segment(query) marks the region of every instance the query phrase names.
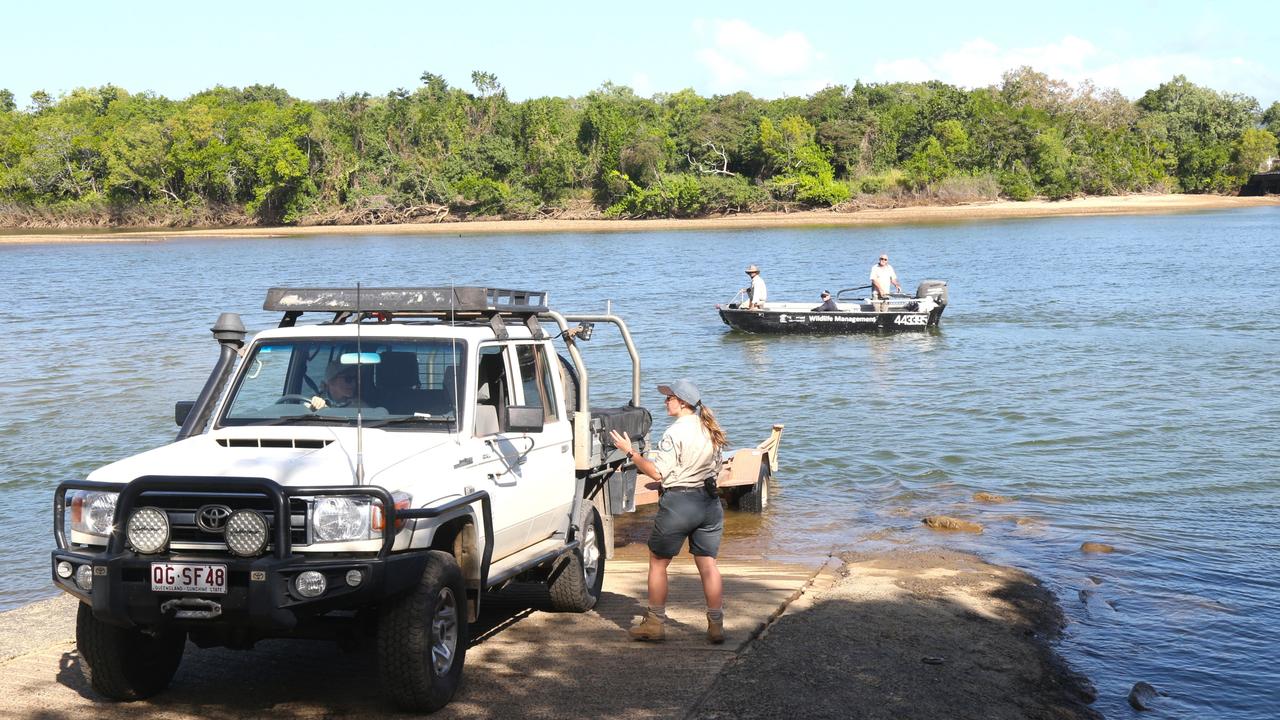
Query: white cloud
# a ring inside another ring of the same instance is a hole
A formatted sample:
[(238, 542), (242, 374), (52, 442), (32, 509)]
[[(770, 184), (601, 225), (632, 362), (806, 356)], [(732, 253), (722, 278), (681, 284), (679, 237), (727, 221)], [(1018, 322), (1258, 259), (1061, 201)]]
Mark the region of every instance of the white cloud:
[(878, 62), (873, 66), (873, 78), (878, 81), (915, 81), (934, 79), (964, 87), (980, 87), (998, 83), (1005, 71), (1027, 65), (1054, 78), (1072, 80), (1082, 79), (1089, 59), (1097, 55), (1098, 51), (1089, 41), (1072, 36), (1066, 36), (1059, 42), (1037, 47), (1004, 49), (983, 38), (972, 39), (954, 50), (946, 51), (933, 58), (909, 58)]
[(1237, 57), (1215, 57), (1190, 53), (1176, 53), (1126, 58), (1102, 51), (1087, 39), (1067, 35), (1059, 41), (1040, 46), (1004, 48), (982, 38), (977, 38), (932, 57), (911, 57), (884, 60), (874, 63), (871, 80), (879, 82), (938, 80), (966, 88), (999, 84), (1003, 72), (1027, 65), (1051, 77), (1077, 85), (1087, 79), (1100, 88), (1115, 88), (1127, 96), (1136, 97), (1179, 74), (1186, 75), (1192, 82), (1217, 90), (1254, 95), (1266, 106), (1280, 91), (1280, 75), (1258, 63)]
[(707, 44), (694, 53), (694, 58), (709, 72), (711, 90), (718, 93), (744, 90), (767, 97), (813, 92), (828, 84), (818, 67), (826, 57), (814, 48), (804, 33), (792, 31), (771, 35), (742, 20), (694, 21), (694, 31)]
[(651, 97), (655, 92), (652, 80), (648, 74), (643, 72), (637, 72), (632, 75), (629, 87), (634, 91), (637, 96), (644, 97)]

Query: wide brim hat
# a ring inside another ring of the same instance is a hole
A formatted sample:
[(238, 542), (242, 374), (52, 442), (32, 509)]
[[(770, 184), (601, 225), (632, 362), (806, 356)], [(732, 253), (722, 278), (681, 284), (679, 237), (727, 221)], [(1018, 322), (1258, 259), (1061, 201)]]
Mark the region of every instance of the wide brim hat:
[(750, 264), (745, 271), (748, 274), (757, 274), (760, 272), (758, 267), (754, 264)]
[(354, 365), (345, 365), (337, 361), (332, 361), (327, 364), (324, 380), (326, 383), (330, 382), (336, 377), (343, 374), (347, 374), (354, 377), (356, 368)]
[(661, 394), (669, 396), (674, 396), (691, 407), (699, 407), (701, 400), (700, 392), (693, 382), (685, 378), (681, 378), (665, 384), (660, 384), (656, 387)]

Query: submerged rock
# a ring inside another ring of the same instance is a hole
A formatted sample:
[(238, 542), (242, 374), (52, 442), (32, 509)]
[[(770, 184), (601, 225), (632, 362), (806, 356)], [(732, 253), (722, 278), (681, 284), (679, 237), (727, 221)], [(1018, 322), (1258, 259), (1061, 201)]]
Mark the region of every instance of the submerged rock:
[(1082, 552), (1091, 553), (1111, 553), (1115, 552), (1115, 548), (1108, 544), (1097, 542), (1088, 541), (1083, 543), (1080, 548)]
[(993, 503), (997, 504), (1010, 502), (1011, 498), (998, 494), (981, 491), (973, 494), (973, 500), (978, 502)]
[(957, 531), (976, 533), (980, 533), (984, 530), (980, 524), (947, 516), (927, 516), (922, 519), (922, 523), (931, 529)]
[(1155, 701), (1158, 696), (1157, 690), (1151, 685), (1143, 681), (1140, 681), (1134, 684), (1128, 696), (1128, 702), (1134, 709), (1142, 711), (1152, 709)]

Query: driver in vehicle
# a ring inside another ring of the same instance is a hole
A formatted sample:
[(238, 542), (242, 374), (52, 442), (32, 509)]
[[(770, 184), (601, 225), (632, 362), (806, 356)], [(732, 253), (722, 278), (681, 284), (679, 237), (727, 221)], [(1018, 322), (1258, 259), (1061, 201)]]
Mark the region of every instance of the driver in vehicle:
[(313, 398), (311, 405), (317, 410), (326, 407), (346, 407), (355, 406), (357, 399), (357, 365), (344, 365), (338, 362), (330, 362), (326, 370), (325, 379), (320, 388), (320, 394), (317, 398)]

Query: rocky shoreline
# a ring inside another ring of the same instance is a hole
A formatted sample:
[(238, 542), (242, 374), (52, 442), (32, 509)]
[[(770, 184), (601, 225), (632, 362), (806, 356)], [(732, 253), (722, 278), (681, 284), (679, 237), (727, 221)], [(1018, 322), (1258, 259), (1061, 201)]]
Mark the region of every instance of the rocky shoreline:
[(1081, 719), (1102, 717), (1088, 706), (1097, 695), (1088, 679), (1070, 669), (1052, 647), (1065, 622), (1055, 596), (1032, 576), (1013, 568), (990, 564), (971, 554), (939, 549), (919, 549), (869, 553), (847, 552), (839, 556), (844, 564), (838, 579), (829, 587), (799, 601), (723, 670), (690, 717), (718, 720), (724, 718), (884, 718)]

